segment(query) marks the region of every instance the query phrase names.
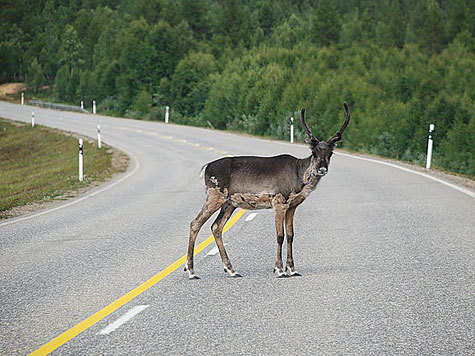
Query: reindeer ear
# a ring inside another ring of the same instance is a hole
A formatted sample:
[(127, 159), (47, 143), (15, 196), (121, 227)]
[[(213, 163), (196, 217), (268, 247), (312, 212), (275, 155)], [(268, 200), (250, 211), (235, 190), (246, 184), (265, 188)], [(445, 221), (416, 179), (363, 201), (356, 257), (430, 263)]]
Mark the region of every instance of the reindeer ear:
[(307, 138), (305, 139), (305, 143), (309, 144), (310, 147), (313, 148), (317, 146), (319, 142), (317, 138), (314, 136), (310, 137), (312, 138)]

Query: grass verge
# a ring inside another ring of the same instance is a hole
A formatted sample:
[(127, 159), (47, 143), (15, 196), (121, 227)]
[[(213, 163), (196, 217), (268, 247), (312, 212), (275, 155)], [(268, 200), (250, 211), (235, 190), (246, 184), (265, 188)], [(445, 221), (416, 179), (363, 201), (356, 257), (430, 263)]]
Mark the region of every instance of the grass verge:
[(126, 155), (103, 145), (101, 150), (97, 149), (94, 141), (84, 138), (84, 182), (78, 182), (78, 135), (73, 134), (37, 125), (33, 128), (29, 125), (0, 118), (0, 219), (4, 219), (30, 211), (45, 203), (74, 196), (81, 190), (108, 179), (117, 173), (125, 171), (128, 164), (128, 159)]

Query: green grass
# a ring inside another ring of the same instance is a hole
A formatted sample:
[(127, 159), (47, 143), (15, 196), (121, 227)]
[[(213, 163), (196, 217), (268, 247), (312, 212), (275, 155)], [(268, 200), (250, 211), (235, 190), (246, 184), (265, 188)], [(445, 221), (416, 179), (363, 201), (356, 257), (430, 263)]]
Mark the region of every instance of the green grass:
[(95, 142), (84, 141), (84, 182), (78, 182), (78, 140), (76, 135), (66, 133), (41, 126), (32, 127), (26, 124), (0, 119), (0, 219), (10, 217), (9, 210), (15, 207), (21, 206), (34, 202), (45, 201), (74, 192), (95, 182), (104, 181), (115, 173), (126, 170), (127, 160), (122, 153), (114, 152), (104, 144), (101, 150), (97, 149)]

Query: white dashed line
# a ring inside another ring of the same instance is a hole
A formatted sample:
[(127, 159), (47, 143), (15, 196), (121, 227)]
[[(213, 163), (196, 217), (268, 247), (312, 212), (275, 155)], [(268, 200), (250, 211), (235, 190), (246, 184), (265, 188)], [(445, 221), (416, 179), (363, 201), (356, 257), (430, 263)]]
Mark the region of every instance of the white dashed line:
[(148, 305), (140, 305), (133, 308), (127, 312), (118, 319), (117, 320), (110, 324), (99, 332), (98, 335), (107, 335), (114, 331), (138, 314), (150, 306)]
[[(216, 255), (219, 251), (217, 246), (216, 246), (210, 250), (206, 255), (207, 256), (212, 256)], [(224, 243), (224, 247), (225, 246), (228, 244)]]
[(248, 215), (245, 220), (246, 221), (248, 222), (253, 220), (257, 215), (257, 213), (252, 213)]

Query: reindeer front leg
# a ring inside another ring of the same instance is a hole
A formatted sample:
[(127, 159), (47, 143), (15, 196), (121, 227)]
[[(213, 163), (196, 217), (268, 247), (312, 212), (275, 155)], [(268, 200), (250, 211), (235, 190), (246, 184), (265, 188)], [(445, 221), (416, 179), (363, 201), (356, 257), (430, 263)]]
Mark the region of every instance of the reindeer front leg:
[(289, 276), (302, 276), (296, 270), (294, 265), (292, 248), (294, 235), (293, 224), (293, 220), (296, 207), (294, 207), (287, 210), (285, 217), (287, 244), (287, 253), (286, 270)]
[(278, 278), (287, 277), (283, 269), (282, 258), (282, 247), (284, 240), (284, 221), (288, 204), (286, 204), (283, 196), (280, 194), (274, 197), (272, 202), (274, 209), (275, 217), (275, 221), (277, 240), (277, 256), (275, 265), (274, 269), (274, 273), (278, 273)]

